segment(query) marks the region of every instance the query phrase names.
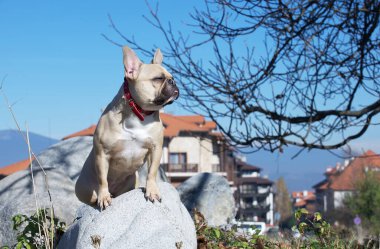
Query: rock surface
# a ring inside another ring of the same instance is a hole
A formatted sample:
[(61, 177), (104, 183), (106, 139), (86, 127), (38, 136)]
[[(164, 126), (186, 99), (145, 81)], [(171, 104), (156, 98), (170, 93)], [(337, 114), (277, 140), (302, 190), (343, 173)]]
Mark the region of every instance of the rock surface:
[(136, 189), (122, 195), (114, 199), (111, 206), (101, 212), (97, 209), (86, 205), (81, 206), (77, 213), (78, 219), (63, 236), (59, 244), (58, 248), (96, 248), (94, 244), (100, 244), (100, 248), (104, 249), (109, 248), (123, 248), (128, 249), (141, 248), (152, 249), (150, 248), (164, 249), (177, 248), (176, 243), (182, 243), (182, 249), (192, 248), (196, 248), (196, 236), (194, 224), (188, 212), (181, 202), (178, 194), (174, 187), (167, 183), (162, 182), (158, 184), (162, 197), (162, 203), (156, 202), (152, 203), (146, 200), (141, 189)]
[(190, 178), (177, 187), (181, 200), (189, 211), (190, 212), (195, 208), (202, 213), (210, 226), (218, 226), (227, 225), (236, 215), (235, 203), (232, 191), (227, 180), (222, 176), (212, 173), (200, 173)]
[(41, 164), (44, 168), (57, 168), (63, 170), (67, 176), (75, 182), (79, 176), (84, 163), (90, 152), (92, 148), (93, 142), (93, 137), (87, 136), (77, 137), (61, 141), (45, 150), (38, 155), (38, 159)]
[[(15, 173), (5, 178), (0, 181), (0, 245), (6, 245), (10, 246), (16, 243), (16, 233), (12, 228), (12, 217), (17, 214), (24, 214), (29, 216), (36, 212), (36, 205), (30, 171), (24, 170)], [(75, 217), (75, 211), (81, 204), (76, 197), (74, 193), (74, 182), (69, 178), (60, 169), (45, 169), (47, 177), (55, 213), (55, 216), (67, 224), (71, 224)], [(37, 196), (38, 204), (40, 208), (46, 208), (50, 207), (50, 201), (48, 193), (46, 190), (45, 179), (45, 174), (37, 168), (34, 172), (34, 179)]]
[[(93, 137), (87, 137), (77, 137), (62, 141), (50, 147), (38, 155), (38, 159), (45, 171), (47, 175), (48, 184), (54, 207), (56, 216), (69, 225), (73, 222), (77, 208), (81, 205), (75, 194), (74, 188), (76, 179), (78, 178), (84, 163), (92, 148)], [(31, 215), (36, 212), (35, 199), (31, 175), (28, 169), (13, 174), (0, 180), (0, 246), (5, 245), (13, 245), (16, 241), (16, 233), (11, 229), (12, 225), (12, 216), (19, 214)], [(33, 164), (35, 185), (38, 201), (41, 208), (50, 207), (50, 201), (45, 182), (45, 175), (34, 160)], [(147, 173), (147, 167), (145, 164), (139, 171), (139, 185), (145, 187), (145, 181)], [(168, 181), (164, 171), (160, 167), (160, 173), (157, 177), (158, 182)]]

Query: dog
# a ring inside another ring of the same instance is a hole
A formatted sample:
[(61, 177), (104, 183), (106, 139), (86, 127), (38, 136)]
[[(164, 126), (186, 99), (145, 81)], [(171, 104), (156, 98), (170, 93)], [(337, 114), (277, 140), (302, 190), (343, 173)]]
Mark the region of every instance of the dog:
[(123, 50), (123, 60), (125, 72), (124, 82), (117, 94), (102, 114), (98, 122), (93, 139), (93, 147), (85, 163), (75, 186), (76, 195), (80, 201), (89, 205), (98, 205), (101, 210), (107, 208), (111, 203), (111, 197), (116, 197), (135, 188), (136, 180), (136, 171), (147, 162), (148, 169), (145, 192), (145, 198), (152, 202), (161, 200), (161, 196), (156, 182), (156, 178), (162, 154), (163, 136), (164, 129), (158, 111), (175, 100), (179, 97), (179, 90), (172, 75), (162, 66), (163, 56), (159, 48), (155, 53), (150, 65), (142, 63), (133, 50), (124, 45)]

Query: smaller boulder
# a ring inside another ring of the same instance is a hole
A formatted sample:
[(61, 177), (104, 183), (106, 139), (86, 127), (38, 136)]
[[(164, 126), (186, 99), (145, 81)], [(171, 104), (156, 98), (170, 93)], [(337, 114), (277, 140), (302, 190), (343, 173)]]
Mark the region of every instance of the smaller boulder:
[[(67, 177), (64, 172), (58, 169), (47, 168), (44, 172), (35, 165), (34, 174), (34, 188), (32, 181), (30, 171), (25, 170), (14, 173), (0, 181), (0, 246), (4, 245), (13, 246), (16, 242), (17, 232), (12, 229), (12, 216), (19, 214), (23, 214), (29, 216), (36, 212), (36, 204), (34, 190), (35, 189), (39, 208), (50, 208), (51, 204), (45, 181), (47, 178), (50, 193), (56, 217), (63, 221), (68, 225), (72, 223), (75, 217), (75, 211), (81, 204), (74, 194), (74, 182)], [(45, 179), (45, 172), (47, 175)]]
[(223, 226), (228, 224), (235, 218), (236, 212), (235, 203), (232, 191), (227, 180), (222, 176), (211, 173), (200, 173), (190, 178), (177, 187), (181, 200), (184, 204), (190, 213), (195, 208), (204, 215), (204, 216), (209, 226)]
[(136, 189), (119, 196), (112, 201), (112, 205), (102, 212), (93, 207), (85, 205), (81, 206), (77, 212), (77, 220), (68, 230), (61, 239), (58, 248), (98, 248), (123, 248), (127, 249), (142, 248), (160, 248), (165, 249), (170, 248), (177, 249), (176, 245), (182, 244), (182, 249), (191, 248), (197, 248), (195, 227), (190, 215), (181, 202), (177, 191), (169, 183), (161, 182), (158, 184), (162, 197), (162, 202), (157, 202), (152, 203), (145, 199), (142, 189)]

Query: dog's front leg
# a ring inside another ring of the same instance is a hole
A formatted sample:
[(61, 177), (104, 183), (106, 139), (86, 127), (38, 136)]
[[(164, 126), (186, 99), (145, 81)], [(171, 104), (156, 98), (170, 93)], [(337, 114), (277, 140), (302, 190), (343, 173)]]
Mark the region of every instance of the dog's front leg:
[(152, 149), (151, 147), (150, 154), (151, 154), (150, 159), (148, 162), (148, 173), (147, 177), (146, 190), (145, 197), (151, 201), (154, 202), (155, 199), (161, 202), (161, 198), (159, 190), (157, 184), (156, 179), (159, 167), (162, 154), (162, 144), (158, 145), (159, 144), (152, 144)]
[(101, 149), (99, 144), (98, 146), (95, 146), (95, 168), (97, 176), (98, 183), (97, 198), (97, 203), (101, 210), (105, 209), (107, 207), (111, 204), (111, 196), (109, 192), (108, 185), (107, 177), (109, 168), (109, 163), (107, 158), (102, 148)]

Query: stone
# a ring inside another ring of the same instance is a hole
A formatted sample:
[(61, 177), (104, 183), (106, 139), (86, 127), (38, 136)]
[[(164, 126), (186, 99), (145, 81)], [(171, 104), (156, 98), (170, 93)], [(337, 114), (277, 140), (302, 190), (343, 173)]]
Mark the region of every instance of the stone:
[(33, 186), (30, 171), (26, 170), (17, 172), (5, 178), (0, 181), (0, 245), (6, 245), (11, 246), (16, 243), (16, 231), (12, 231), (12, 216), (19, 214), (23, 214), (29, 216), (36, 212), (36, 199), (34, 193), (34, 186), (39, 208), (51, 208), (50, 198), (45, 183), (45, 174), (46, 173), (48, 181), (50, 193), (56, 217), (63, 221), (68, 225), (72, 223), (75, 217), (75, 211), (81, 204), (76, 197), (74, 191), (74, 182), (69, 178), (60, 169), (45, 169), (45, 173), (37, 168), (33, 171), (35, 185)]
[[(35, 159), (33, 162), (33, 169), (37, 199), (41, 208), (50, 206), (50, 198), (46, 187), (45, 180), (47, 179), (51, 196), (53, 203), (56, 216), (69, 225), (73, 222), (77, 208), (81, 205), (75, 194), (75, 182), (79, 176), (84, 163), (92, 148), (93, 137), (88, 136), (84, 137), (75, 137), (60, 142), (48, 148), (37, 156), (38, 160), (44, 169), (42, 172)], [(13, 245), (16, 241), (16, 233), (11, 229), (12, 225), (12, 217), (17, 214), (31, 215), (36, 212), (34, 190), (29, 167), (28, 169), (16, 172), (0, 180), (0, 245)], [(145, 187), (147, 168), (145, 164), (139, 171), (139, 185)], [(164, 171), (160, 168), (160, 172), (157, 177), (158, 182), (168, 181)], [(44, 171), (47, 175), (46, 179)]]
[(235, 218), (236, 214), (235, 202), (232, 191), (227, 180), (222, 176), (212, 173), (200, 173), (190, 178), (177, 187), (181, 200), (184, 204), (190, 213), (195, 208), (203, 214), (209, 226), (224, 226), (230, 223)]
[(182, 243), (182, 249), (193, 248), (197, 247), (195, 227), (190, 215), (181, 202), (178, 193), (173, 186), (168, 183), (162, 182), (158, 184), (162, 197), (162, 202), (150, 202), (145, 199), (142, 189), (136, 189), (126, 193), (113, 199), (111, 206), (105, 210), (101, 211), (90, 206), (84, 205), (80, 207), (77, 213), (77, 220), (68, 230), (61, 239), (57, 248), (75, 248), (79, 249), (88, 248), (98, 248), (97, 245), (102, 249), (111, 248), (121, 248), (130, 249), (139, 248), (176, 249), (176, 243)]
[(93, 142), (93, 136), (83, 136), (81, 137), (76, 137), (61, 141), (45, 150), (37, 156), (39, 161), (44, 168), (58, 168), (64, 171), (67, 176), (75, 182), (78, 178), (83, 166), (85, 161), (89, 154), (92, 148)]

